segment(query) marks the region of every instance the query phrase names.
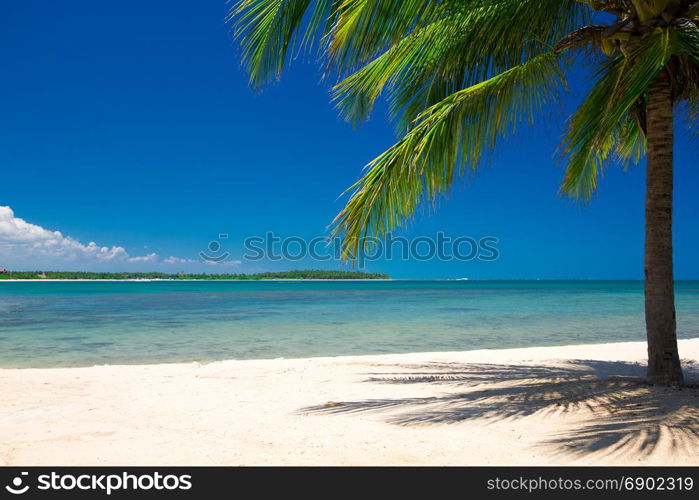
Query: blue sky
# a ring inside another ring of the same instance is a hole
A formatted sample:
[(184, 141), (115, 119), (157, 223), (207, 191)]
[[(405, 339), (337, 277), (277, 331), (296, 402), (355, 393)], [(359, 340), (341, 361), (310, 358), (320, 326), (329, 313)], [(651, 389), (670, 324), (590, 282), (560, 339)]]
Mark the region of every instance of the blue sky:
[[(280, 236), (314, 237), (322, 234), (343, 203), (338, 195), (360, 175), (361, 167), (390, 145), (395, 138), (381, 106), (368, 123), (356, 130), (339, 119), (329, 103), (328, 91), (313, 60), (296, 59), (282, 81), (254, 95), (240, 66), (239, 53), (224, 23), (226, 8), (224, 1), (40, 2), (6, 1), (0, 27), (0, 59), (3, 63), (0, 91), (0, 163), (3, 177), (0, 206), (11, 207), (0, 214), (0, 234), (11, 239), (14, 230), (49, 243), (31, 246), (35, 240), (0, 242), (0, 267), (24, 268), (247, 272), (301, 268), (341, 268), (339, 263), (243, 261), (243, 238), (271, 231)], [(607, 169), (596, 197), (584, 206), (558, 195), (563, 167), (553, 156), (561, 136), (562, 120), (544, 122), (502, 145), (490, 166), (445, 198), (435, 214), (419, 214), (403, 233), (410, 238), (442, 231), (451, 236), (498, 236), (500, 257), (497, 261), (379, 261), (368, 264), (369, 270), (389, 273), (395, 277), (564, 278), (642, 279), (644, 167)], [(697, 208), (697, 144), (679, 137), (676, 154), (675, 250), (677, 278), (699, 278)], [(229, 234), (221, 249), (231, 253), (230, 266), (204, 266), (196, 255), (221, 233)], [(570, 102), (584, 94), (584, 79), (573, 75)]]

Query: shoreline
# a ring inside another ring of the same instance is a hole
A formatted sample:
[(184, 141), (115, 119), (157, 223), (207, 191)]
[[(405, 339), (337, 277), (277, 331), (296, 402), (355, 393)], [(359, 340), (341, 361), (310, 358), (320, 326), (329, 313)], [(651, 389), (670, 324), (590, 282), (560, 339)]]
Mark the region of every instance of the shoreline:
[[(397, 353), (357, 354), (349, 355), (345, 354), (317, 356), (260, 358), (235, 358), (205, 361), (201, 360), (172, 361), (141, 363), (111, 363), (71, 366), (10, 367), (0, 366), (0, 372), (11, 370), (69, 370), (76, 369), (133, 367), (194, 366), (200, 367), (218, 364), (238, 363), (242, 364), (247, 363), (304, 362), (314, 361), (321, 362), (380, 362), (389, 360), (397, 362), (401, 361), (407, 362), (428, 357), (435, 360), (456, 359), (482, 355), (489, 359), (512, 359), (549, 360), (551, 356), (544, 353), (548, 350), (555, 350), (562, 359), (573, 359), (577, 348), (584, 348), (601, 349), (608, 346), (613, 352), (626, 348), (636, 348), (640, 345), (647, 345), (642, 341), (611, 341), (607, 342), (575, 343), (506, 348), (488, 348), (457, 351), (422, 351)], [(680, 345), (685, 342), (697, 343), (699, 349), (699, 336), (677, 340)], [(614, 356), (608, 358), (600, 354), (599, 359), (614, 359)]]
[[(617, 343), (465, 351), (283, 359), (248, 360), (140, 365), (111, 365), (76, 368), (0, 368), (0, 389), (5, 399), (0, 409), (0, 465), (555, 465), (694, 465), (699, 462), (699, 388), (651, 388), (639, 382), (645, 373), (645, 342)], [(687, 380), (699, 378), (699, 338), (679, 340)]]

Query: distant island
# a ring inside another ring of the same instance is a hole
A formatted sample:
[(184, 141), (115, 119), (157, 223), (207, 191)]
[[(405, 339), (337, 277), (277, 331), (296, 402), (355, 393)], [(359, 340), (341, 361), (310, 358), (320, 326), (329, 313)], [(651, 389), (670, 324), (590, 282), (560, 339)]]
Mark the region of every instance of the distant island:
[(388, 274), (362, 272), (358, 271), (299, 270), (276, 272), (268, 272), (249, 274), (209, 274), (205, 273), (195, 274), (182, 273), (172, 274), (156, 272), (107, 272), (71, 271), (15, 271), (0, 269), (0, 280), (327, 280), (390, 279)]

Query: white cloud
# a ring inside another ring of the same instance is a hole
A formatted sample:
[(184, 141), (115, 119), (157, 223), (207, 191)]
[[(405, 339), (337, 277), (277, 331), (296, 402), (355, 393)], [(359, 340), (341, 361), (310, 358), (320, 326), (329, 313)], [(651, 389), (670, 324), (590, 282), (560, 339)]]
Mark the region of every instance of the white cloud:
[(227, 260), (222, 262), (221, 261), (220, 265), (225, 266), (229, 266), (234, 267), (239, 265), (243, 262), (239, 260)]
[(163, 263), (168, 264), (202, 264), (210, 266), (235, 266), (239, 265), (243, 262), (239, 260), (231, 260), (217, 261), (201, 259), (202, 260), (188, 259), (171, 256), (162, 261)]
[(7, 206), (0, 206), (0, 251), (16, 256), (49, 257), (59, 256), (67, 260), (75, 260), (83, 258), (106, 262), (125, 260), (130, 257), (124, 248), (120, 246), (99, 246), (93, 242), (83, 244), (73, 238), (64, 235), (59, 231), (51, 231), (37, 225), (29, 223), (22, 219), (15, 216), (13, 210)]
[(173, 256), (171, 256), (163, 260), (163, 263), (168, 264), (190, 264), (199, 263), (201, 262), (193, 259), (186, 259)]
[(98, 268), (113, 270), (135, 269), (146, 270), (160, 269), (171, 273), (175, 264), (183, 269), (195, 271), (211, 266), (238, 266), (242, 262), (238, 260), (226, 260), (222, 262), (216, 262), (172, 256), (162, 259), (154, 252), (143, 255), (130, 255), (123, 246), (100, 246), (93, 242), (85, 244), (58, 231), (53, 231), (31, 223), (15, 216), (14, 211), (8, 206), (0, 206), (0, 267), (12, 269), (38, 269), (71, 270)]
[(238, 260), (221, 260), (223, 261), (208, 260), (202, 259), (202, 261), (201, 262), (207, 265), (212, 266), (236, 266), (242, 263)]
[(158, 261), (158, 257), (156, 253), (151, 253), (144, 256), (130, 257), (126, 259), (129, 262), (156, 262)]

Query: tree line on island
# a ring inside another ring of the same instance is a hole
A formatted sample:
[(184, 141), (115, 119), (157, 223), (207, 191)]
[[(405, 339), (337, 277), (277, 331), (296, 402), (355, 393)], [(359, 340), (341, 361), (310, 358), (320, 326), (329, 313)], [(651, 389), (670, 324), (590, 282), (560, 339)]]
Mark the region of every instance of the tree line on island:
[(36, 280), (49, 279), (72, 280), (155, 280), (159, 279), (166, 280), (262, 280), (285, 279), (316, 279), (320, 280), (345, 279), (389, 279), (389, 274), (363, 272), (359, 271), (313, 270), (297, 270), (277, 272), (266, 272), (250, 274), (237, 273), (233, 274), (181, 273), (173, 274), (158, 272), (101, 272), (79, 271), (17, 271), (3, 270), (0, 274), (0, 280)]

